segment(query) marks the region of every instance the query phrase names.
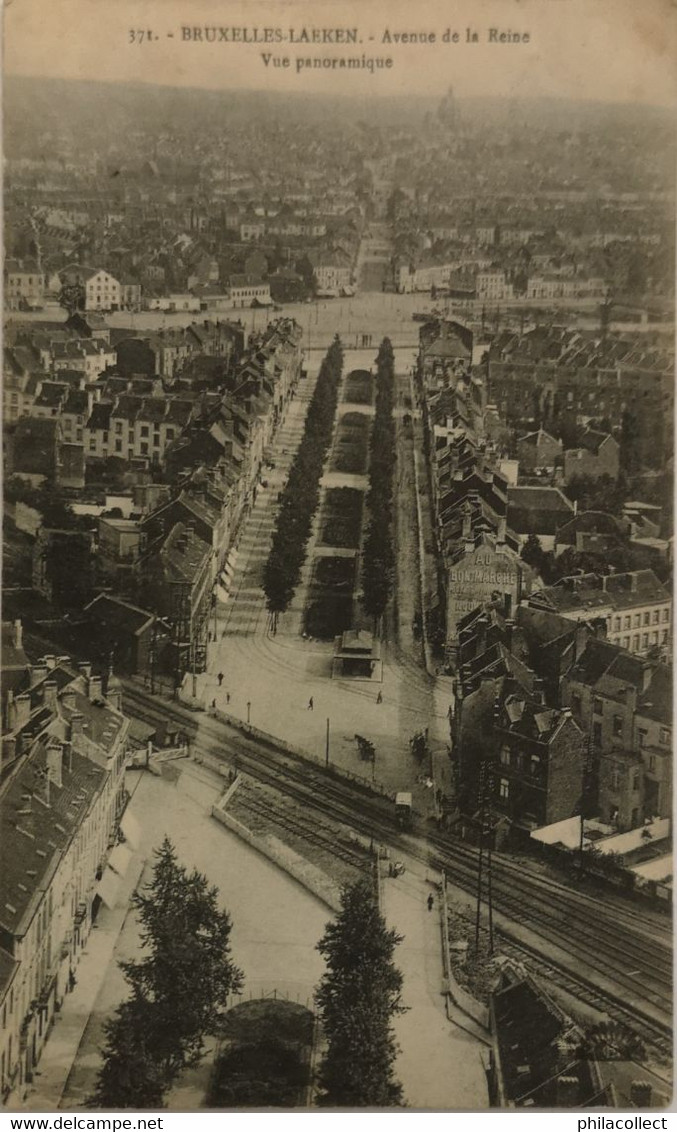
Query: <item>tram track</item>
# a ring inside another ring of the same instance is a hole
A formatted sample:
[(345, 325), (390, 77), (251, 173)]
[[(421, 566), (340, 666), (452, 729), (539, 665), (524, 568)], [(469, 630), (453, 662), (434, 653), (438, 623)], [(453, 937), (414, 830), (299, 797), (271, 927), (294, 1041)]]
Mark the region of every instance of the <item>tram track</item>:
[[(664, 1038), (671, 1032), (672, 953), (669, 923), (657, 912), (632, 908), (611, 893), (605, 901), (529, 871), (523, 866), (494, 853), (492, 872), (494, 909), (516, 929), (511, 935), (519, 940), (524, 928), (535, 941), (534, 950), (550, 965), (553, 946), (566, 952), (571, 961), (565, 972), (585, 987), (594, 989)], [(314, 812), (331, 818), (369, 837), (373, 837), (446, 872), (451, 883), (468, 892), (476, 890), (477, 851), (472, 847), (421, 828), (426, 840), (396, 829), (390, 802), (348, 781), (341, 782), (316, 765), (264, 741), (250, 737), (231, 726), (173, 703), (160, 702), (131, 685), (124, 692), (130, 713), (154, 721), (171, 719), (184, 727), (197, 747), (239, 766), (247, 774), (294, 798), (308, 810), (312, 832)]]

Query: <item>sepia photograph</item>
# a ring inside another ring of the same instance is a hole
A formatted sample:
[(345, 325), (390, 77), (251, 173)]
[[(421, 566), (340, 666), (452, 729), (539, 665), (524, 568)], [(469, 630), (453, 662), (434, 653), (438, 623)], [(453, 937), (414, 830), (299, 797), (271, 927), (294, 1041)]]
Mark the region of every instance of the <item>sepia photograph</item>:
[(672, 713), (677, 7), (665, 0), (370, 0), (7, 0), (3, 13), (2, 754), (0, 764), (0, 1114), (53, 1113), (68, 1127), (64, 1113), (146, 1114), (125, 1127), (181, 1130), (172, 1114), (351, 1111), (483, 1114), (585, 1110), (577, 1129), (604, 1129), (604, 1113), (650, 1114), (632, 1128), (657, 1128), (673, 1097)]

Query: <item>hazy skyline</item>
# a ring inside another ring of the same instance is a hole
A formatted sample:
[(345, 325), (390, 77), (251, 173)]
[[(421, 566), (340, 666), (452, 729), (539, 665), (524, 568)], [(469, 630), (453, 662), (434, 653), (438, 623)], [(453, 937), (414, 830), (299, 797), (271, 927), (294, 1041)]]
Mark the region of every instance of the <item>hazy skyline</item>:
[[(452, 84), (458, 96), (553, 97), (675, 106), (677, 99), (675, 10), (668, 0), (649, 0), (639, 11), (624, 0), (486, 0), (448, 4), (428, 0), (414, 9), (398, 0), (385, 3), (323, 0), (219, 0), (116, 0), (114, 6), (99, 0), (15, 0), (5, 11), (4, 74), (118, 82), (141, 82), (180, 87), (345, 94), (367, 97), (408, 94), (436, 97)], [(219, 27), (300, 29), (304, 27), (358, 29), (355, 44), (249, 43), (184, 41), (181, 27)], [(297, 58), (357, 56), (392, 58), (392, 68), (374, 71), (297, 69)], [(436, 33), (435, 44), (383, 43), (385, 33)], [(489, 29), (529, 35), (529, 42), (487, 43)], [(157, 38), (150, 42), (131, 42), (130, 31), (152, 31)], [(458, 33), (458, 43), (441, 41), (446, 30)], [(290, 58), (287, 68), (274, 66), (272, 56)], [(467, 41), (467, 28), (478, 33), (478, 42)]]

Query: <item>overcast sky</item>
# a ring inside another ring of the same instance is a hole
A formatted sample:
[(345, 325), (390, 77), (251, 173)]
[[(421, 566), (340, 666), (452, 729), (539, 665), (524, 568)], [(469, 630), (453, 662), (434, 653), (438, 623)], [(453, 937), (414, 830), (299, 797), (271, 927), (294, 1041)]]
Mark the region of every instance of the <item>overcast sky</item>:
[[(138, 80), (176, 86), (349, 93), (366, 96), (411, 93), (438, 97), (451, 83), (460, 98), (478, 95), (553, 96), (677, 105), (677, 65), (676, 10), (671, 0), (362, 0), (78, 0), (5, 0), (5, 72), (11, 74), (118, 81)], [(355, 45), (262, 44), (185, 42), (183, 25), (260, 28), (357, 28), (361, 42)], [(364, 71), (296, 69), (296, 57), (362, 55), (392, 57), (393, 67), (371, 75)], [(381, 41), (386, 28), (391, 32), (436, 32), (436, 45), (385, 44)], [(491, 29), (529, 34), (529, 43), (487, 43)], [(287, 69), (264, 65), (262, 51), (291, 58)], [(149, 43), (130, 42), (130, 30), (151, 32), (159, 38)], [(459, 32), (459, 43), (439, 42), (446, 29)], [(478, 31), (479, 43), (466, 43), (466, 27)]]

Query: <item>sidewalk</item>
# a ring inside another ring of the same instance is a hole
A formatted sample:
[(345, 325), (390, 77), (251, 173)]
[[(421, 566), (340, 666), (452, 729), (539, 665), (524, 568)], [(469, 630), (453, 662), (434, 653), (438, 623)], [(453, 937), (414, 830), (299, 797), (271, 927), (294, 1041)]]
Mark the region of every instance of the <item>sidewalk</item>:
[(131, 861), (127, 875), (121, 883), (115, 906), (112, 910), (101, 904), (96, 923), (91, 930), (76, 971), (76, 985), (73, 991), (66, 995), (35, 1072), (33, 1084), (29, 1086), (21, 1108), (30, 1111), (53, 1111), (58, 1109), (91, 1014), (113, 958), (116, 945), (130, 910), (131, 895), (138, 885), (147, 862), (135, 856)]
[[(443, 969), (437, 892), (424, 874), (413, 871), (407, 861), (407, 870), (400, 878), (383, 880), (383, 912), (389, 927), (394, 927), (404, 938), (395, 951), (395, 961), (404, 976), (402, 999), (410, 1009), (395, 1020), (394, 1026), (400, 1050), (396, 1065), (396, 1071), (403, 1086), (405, 1102), (409, 1108), (435, 1110), (485, 1110), (488, 1106), (487, 1086), (481, 1056), (483, 1045), (447, 1019), (443, 992)], [(426, 906), (429, 893), (435, 895), (435, 904), (430, 912)]]

